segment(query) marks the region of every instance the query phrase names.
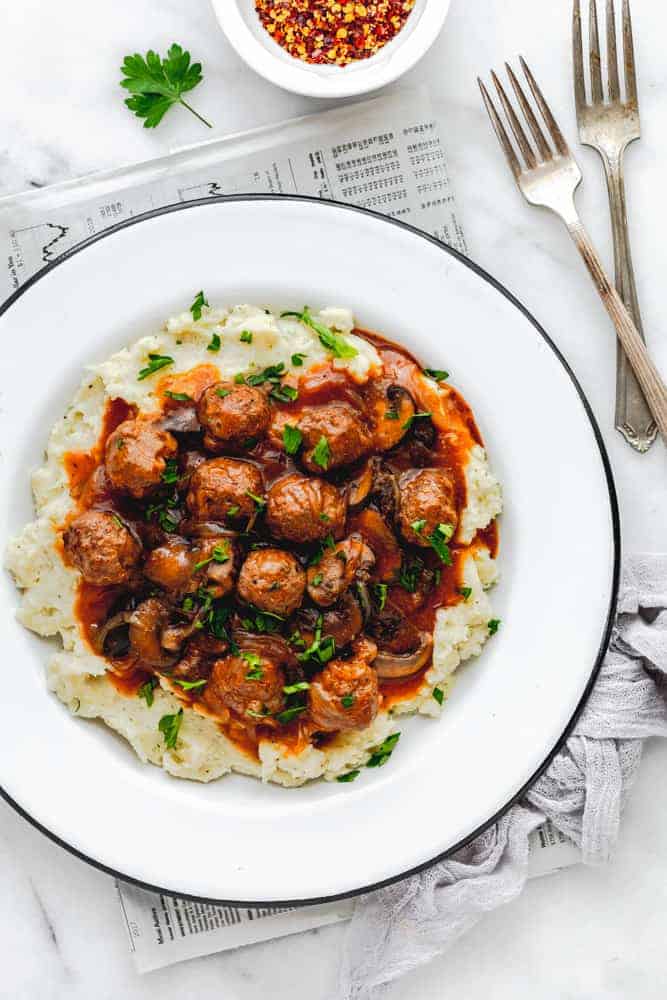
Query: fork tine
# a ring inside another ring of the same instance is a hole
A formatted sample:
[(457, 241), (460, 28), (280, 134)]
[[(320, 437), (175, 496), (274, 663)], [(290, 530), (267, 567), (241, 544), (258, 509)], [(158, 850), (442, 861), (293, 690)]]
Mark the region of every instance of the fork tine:
[(623, 22), (623, 47), (625, 70), (626, 101), (637, 106), (638, 100), (635, 67), (634, 49), (631, 16), (630, 11), (629, 0), (623, 0), (622, 18)]
[(553, 155), (537, 119), (509, 63), (505, 63), (506, 69), (511, 83), (522, 110), (527, 121), (535, 142), (543, 160), (551, 160)]
[(482, 80), (478, 76), (477, 80), (487, 112), (514, 177), (518, 180), (522, 169), (518, 158), (512, 146), (504, 126), (496, 110), (492, 100)]
[(557, 150), (561, 155), (566, 156), (570, 153), (567, 143), (535, 79), (524, 58), (520, 56), (520, 61), (525, 75), (533, 95), (549, 131), (552, 139)]
[(500, 99), (503, 108), (508, 119), (514, 135), (524, 157), (525, 162), (529, 169), (534, 169), (537, 165), (537, 160), (523, 128), (495, 72), (491, 70), (491, 75)]
[(589, 47), (590, 69), (592, 99), (593, 103), (602, 103), (604, 99), (602, 87), (601, 64), (597, 12), (596, 0), (590, 0), (589, 9)]
[(580, 0), (574, 0), (573, 11), (573, 54), (575, 101), (577, 116), (579, 118), (586, 105), (585, 78), (584, 71)]
[(607, 52), (608, 72), (608, 92), (610, 101), (619, 101), (620, 97), (619, 78), (617, 56), (615, 13), (614, 0), (607, 0), (606, 13)]

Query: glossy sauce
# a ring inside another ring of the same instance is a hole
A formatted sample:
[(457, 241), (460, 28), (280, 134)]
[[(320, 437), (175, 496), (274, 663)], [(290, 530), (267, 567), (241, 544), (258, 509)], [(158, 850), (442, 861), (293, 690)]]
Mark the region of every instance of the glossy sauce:
[[(429, 465), (446, 469), (455, 483), (457, 510), (466, 504), (465, 466), (471, 446), (482, 443), (471, 409), (455, 388), (421, 379), (421, 365), (403, 348), (365, 330), (354, 331), (374, 345), (383, 362), (383, 376), (407, 389), (415, 401), (418, 412), (430, 412), (438, 433), (434, 447), (429, 452)], [(99, 441), (89, 453), (70, 452), (64, 458), (71, 494), (80, 510), (93, 505), (111, 507), (127, 518), (143, 522), (143, 509), (126, 497), (113, 496), (103, 473), (104, 446), (107, 438), (121, 422), (136, 415), (136, 408), (119, 398), (108, 402)], [(420, 549), (419, 554), (428, 568), (440, 570), (439, 584), (420, 601), (399, 586), (390, 586), (391, 599), (421, 629), (432, 633), (437, 609), (459, 603), (465, 552), (450, 542), (453, 566), (445, 567), (431, 549)], [(303, 407), (340, 400), (362, 410), (364, 389), (327, 361), (304, 374), (290, 373), (285, 383), (299, 386), (299, 399), (292, 403), (274, 403), (275, 408), (297, 416)], [(165, 414), (185, 404), (164, 395), (165, 391), (186, 394), (196, 402), (206, 387), (220, 380), (218, 370), (213, 364), (201, 364), (188, 372), (164, 376), (155, 383)], [(120, 591), (118, 587), (99, 587), (80, 582), (76, 612), (85, 639), (94, 647), (94, 637), (99, 622), (104, 622)], [(391, 579), (400, 567), (401, 551), (391, 544), (384, 546), (372, 524), (372, 511), (349, 515), (347, 529), (360, 531), (374, 546), (377, 559), (377, 579)], [(302, 469), (267, 437), (242, 456), (260, 468), (266, 490), (279, 478)], [(252, 724), (231, 716), (226, 722), (218, 721), (223, 731), (244, 752), (256, 759), (259, 739), (277, 737), (274, 727)], [(110, 661), (109, 679), (117, 691), (132, 698), (152, 674), (124, 661)], [(380, 681), (384, 709), (416, 695), (430, 666), (426, 666), (410, 678)], [(308, 720), (297, 720), (280, 728), (279, 741), (296, 753), (312, 742), (313, 730)], [(415, 466), (400, 446), (383, 456), (383, 461), (397, 474)], [(496, 521), (478, 535), (472, 545), (485, 545), (494, 557), (498, 547), (498, 531)], [(179, 700), (209, 715), (194, 695), (178, 691)]]

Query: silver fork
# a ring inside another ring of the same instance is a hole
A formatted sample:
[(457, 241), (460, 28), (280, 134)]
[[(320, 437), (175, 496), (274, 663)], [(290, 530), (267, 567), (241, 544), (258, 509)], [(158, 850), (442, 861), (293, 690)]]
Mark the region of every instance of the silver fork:
[[(589, 52), (591, 104), (587, 103), (584, 70), (580, 0), (574, 0), (573, 15), (573, 55), (575, 100), (580, 142), (597, 150), (603, 162), (607, 183), (613, 234), (616, 288), (633, 318), (639, 334), (644, 338), (632, 263), (627, 221), (623, 165), (625, 148), (633, 141), (640, 138), (640, 126), (633, 40), (629, 0), (622, 0), (622, 33), (625, 86), (625, 101), (621, 100), (616, 35), (614, 0), (606, 1), (606, 26), (608, 74), (606, 103), (603, 93), (596, 0), (589, 0)], [(619, 343), (617, 347), (616, 427), (629, 443), (640, 452), (646, 452), (656, 437), (656, 427), (641, 390)]]
[(582, 178), (581, 172), (525, 60), (521, 57), (521, 64), (527, 81), (551, 140), (550, 145), (525, 93), (510, 66), (506, 64), (507, 72), (518, 102), (534, 142), (533, 148), (519, 119), (496, 74), (492, 72), (493, 80), (523, 160), (523, 165), (513, 147), (505, 127), (482, 80), (478, 81), (487, 112), (519, 189), (530, 204), (550, 209), (564, 222), (584, 261), (616, 329), (618, 337), (640, 384), (663, 439), (667, 442), (667, 390), (624, 303), (606, 275), (599, 257), (578, 215), (574, 200), (574, 193)]

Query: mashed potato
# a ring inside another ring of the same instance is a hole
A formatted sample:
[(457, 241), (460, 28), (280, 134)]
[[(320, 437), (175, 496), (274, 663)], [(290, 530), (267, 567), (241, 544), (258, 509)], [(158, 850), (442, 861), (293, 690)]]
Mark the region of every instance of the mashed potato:
[[(292, 356), (299, 353), (308, 358), (298, 372), (329, 357), (315, 332), (303, 324), (246, 304), (229, 309), (204, 309), (201, 320), (194, 322), (189, 312), (169, 320), (162, 331), (142, 339), (90, 369), (74, 399), (50, 435), (45, 462), (32, 476), (36, 518), (8, 545), (7, 564), (23, 594), (18, 620), (41, 636), (59, 636), (63, 646), (47, 663), (48, 686), (76, 717), (99, 718), (125, 738), (140, 757), (179, 777), (208, 781), (234, 771), (292, 787), (318, 777), (331, 780), (366, 763), (373, 749), (397, 729), (397, 717), (408, 712), (439, 716), (458, 664), (479, 654), (489, 634), (488, 623), (493, 617), (487, 591), (496, 580), (496, 566), (485, 547), (470, 546), (464, 568), (464, 582), (470, 593), (464, 601), (436, 613), (433, 662), (418, 692), (409, 700), (396, 703), (390, 712), (381, 710), (368, 729), (338, 734), (323, 750), (310, 746), (299, 754), (269, 740), (259, 745), (259, 761), (245, 754), (224, 735), (213, 720), (195, 710), (185, 710), (176, 748), (167, 750), (157, 724), (162, 716), (182, 707), (164, 679), (155, 690), (153, 704), (120, 695), (106, 677), (106, 660), (95, 654), (82, 637), (74, 612), (79, 572), (64, 565), (57, 543), (57, 530), (73, 507), (63, 459), (66, 452), (91, 450), (100, 436), (106, 401), (119, 396), (147, 411), (158, 408), (151, 380), (137, 381), (136, 372), (146, 364), (149, 353), (167, 354), (175, 360), (168, 373), (184, 372), (203, 362), (217, 367), (221, 378), (283, 362), (287, 370), (293, 370)], [(466, 469), (467, 503), (462, 515), (457, 540), (467, 543), (501, 511), (500, 487), (489, 468), (483, 447), (472, 447)], [(346, 335), (359, 352), (353, 359), (335, 359), (335, 366), (348, 368), (353, 378), (362, 384), (380, 370), (381, 362), (375, 347), (352, 334), (353, 316), (346, 309), (328, 309), (314, 315), (317, 320)], [(246, 329), (253, 334), (251, 343), (240, 342), (238, 334)], [(206, 351), (214, 337), (221, 339), (219, 351)], [(441, 701), (434, 697), (434, 688), (443, 693)]]

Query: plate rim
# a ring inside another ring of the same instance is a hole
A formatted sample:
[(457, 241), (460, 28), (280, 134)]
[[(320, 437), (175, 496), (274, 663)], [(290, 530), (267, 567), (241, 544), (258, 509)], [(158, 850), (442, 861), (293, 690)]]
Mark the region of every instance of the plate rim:
[(397, 883), (421, 872), (450, 857), (488, 829), (512, 808), (547, 769), (572, 733), (596, 681), (609, 645), (616, 612), (620, 582), (621, 540), (619, 505), (611, 464), (598, 423), (584, 391), (567, 360), (547, 332), (524, 304), (497, 279), (466, 255), (414, 226), (373, 210), (335, 200), (305, 195), (290, 195), (253, 192), (214, 196), (165, 205), (121, 221), (77, 243), (35, 273), (0, 305), (0, 316), (4, 315), (26, 291), (58, 266), (97, 242), (126, 228), (163, 215), (212, 204), (243, 202), (274, 202), (283, 201), (329, 206), (370, 217), (412, 233), (454, 258), (491, 286), (521, 312), (551, 350), (573, 384), (591, 426), (601, 459), (608, 493), (612, 526), (613, 562), (610, 600), (602, 636), (589, 678), (570, 718), (557, 741), (544, 760), (514, 795), (490, 817), (453, 845), (430, 859), (400, 873), (359, 888), (307, 899), (250, 901), (222, 899), (186, 893), (162, 887), (126, 874), (84, 853), (50, 830), (13, 799), (0, 783), (0, 797), (23, 819), (54, 843), (90, 866), (121, 881), (147, 891), (207, 904), (241, 906), (252, 908), (274, 906), (313, 906), (353, 898)]

